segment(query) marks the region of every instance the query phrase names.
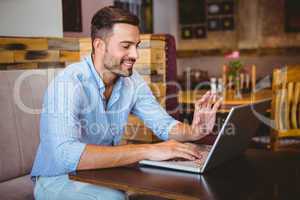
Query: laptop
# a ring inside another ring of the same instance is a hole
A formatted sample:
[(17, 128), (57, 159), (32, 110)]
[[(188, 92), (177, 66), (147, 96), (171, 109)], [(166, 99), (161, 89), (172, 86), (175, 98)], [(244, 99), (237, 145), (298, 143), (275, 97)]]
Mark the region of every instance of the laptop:
[(227, 161), (233, 159), (243, 153), (247, 148), (252, 138), (261, 124), (261, 121), (259, 116), (263, 116), (268, 108), (270, 108), (271, 99), (267, 99), (251, 104), (243, 105), (232, 107), (223, 124), (213, 144), (214, 145), (199, 145), (199, 147), (202, 151), (202, 158), (196, 161), (182, 160), (153, 161), (147, 160), (143, 160), (139, 162), (140, 165), (157, 167), (190, 172), (195, 173), (203, 173), (210, 169), (214, 168)]

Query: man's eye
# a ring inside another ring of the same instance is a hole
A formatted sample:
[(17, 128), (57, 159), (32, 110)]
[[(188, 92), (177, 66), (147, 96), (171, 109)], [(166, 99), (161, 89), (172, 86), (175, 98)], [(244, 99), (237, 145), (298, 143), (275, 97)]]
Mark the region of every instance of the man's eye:
[(122, 47), (125, 49), (129, 49), (130, 45), (123, 45)]

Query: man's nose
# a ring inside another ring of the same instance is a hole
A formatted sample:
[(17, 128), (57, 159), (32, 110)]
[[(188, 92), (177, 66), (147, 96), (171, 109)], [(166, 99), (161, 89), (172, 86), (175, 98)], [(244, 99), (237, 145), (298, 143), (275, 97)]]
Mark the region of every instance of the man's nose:
[(131, 49), (129, 57), (131, 58), (138, 59), (139, 58), (139, 54), (137, 48), (135, 48), (135, 47)]

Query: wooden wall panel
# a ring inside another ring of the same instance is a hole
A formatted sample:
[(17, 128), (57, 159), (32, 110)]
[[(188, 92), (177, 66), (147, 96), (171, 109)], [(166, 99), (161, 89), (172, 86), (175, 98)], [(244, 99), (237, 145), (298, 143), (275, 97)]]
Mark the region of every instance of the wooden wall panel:
[(67, 61), (71, 62), (70, 61), (72, 62), (73, 61), (75, 62), (80, 60), (80, 52), (76, 51), (78, 52), (74, 51), (60, 51), (60, 61), (62, 62)]
[(14, 56), (13, 52), (9, 51), (0, 51), (0, 63), (14, 63)]
[(60, 61), (60, 57), (59, 51), (51, 50), (47, 50), (49, 51), (15, 51), (14, 54), (14, 58), (15, 62), (21, 63), (32, 62), (56, 62)]
[(40, 51), (44, 50), (48, 50), (48, 40), (45, 38), (0, 38), (0, 51), (1, 49), (6, 50), (36, 50)]
[(79, 40), (76, 38), (62, 38), (64, 39), (58, 38), (49, 38), (48, 41), (49, 50), (55, 50), (72, 51), (80, 51), (80, 49)]
[(91, 49), (91, 42), (90, 38), (38, 38), (4, 37), (0, 37), (0, 70), (21, 69), (49, 68), (61, 68), (66, 66), (75, 62), (79, 62), (81, 58), (90, 55)]

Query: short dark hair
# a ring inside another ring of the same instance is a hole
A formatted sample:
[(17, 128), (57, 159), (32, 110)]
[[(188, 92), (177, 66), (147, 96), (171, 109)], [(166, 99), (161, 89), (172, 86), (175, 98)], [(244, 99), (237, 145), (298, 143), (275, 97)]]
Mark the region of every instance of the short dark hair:
[(108, 6), (103, 8), (96, 12), (91, 21), (91, 36), (92, 42), (93, 42), (95, 38), (102, 38), (106, 36), (106, 33), (111, 31), (113, 27), (114, 24), (119, 23), (123, 23), (130, 24), (136, 26), (140, 25), (139, 24), (139, 20), (137, 16), (133, 14), (126, 10), (113, 6)]

